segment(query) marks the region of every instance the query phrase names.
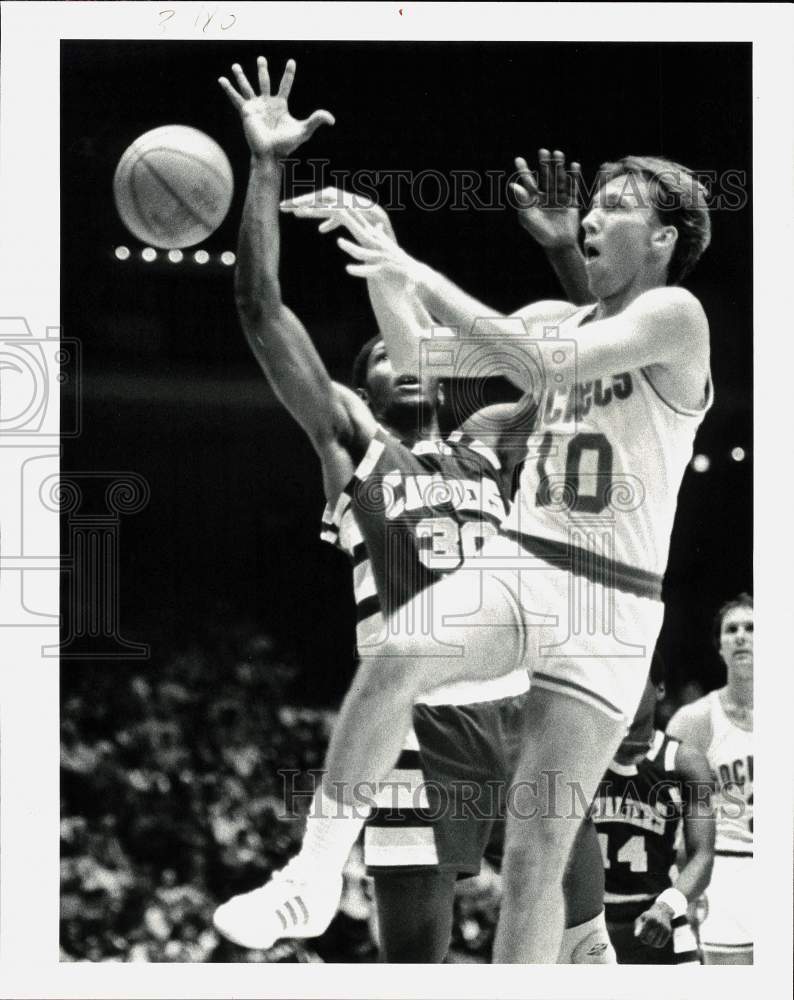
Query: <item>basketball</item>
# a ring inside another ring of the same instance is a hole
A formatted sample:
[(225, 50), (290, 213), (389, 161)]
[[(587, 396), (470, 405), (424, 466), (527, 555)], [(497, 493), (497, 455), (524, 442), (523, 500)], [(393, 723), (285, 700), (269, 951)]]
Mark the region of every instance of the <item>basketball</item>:
[(123, 154), (116, 169), (113, 184), (116, 207), (125, 226), (138, 240), (165, 249), (188, 247), (208, 238), (220, 225), (228, 212), (233, 192), (233, 176), (230, 164), (222, 148), (210, 137), (197, 129), (181, 125), (167, 125), (147, 132), (134, 141)]

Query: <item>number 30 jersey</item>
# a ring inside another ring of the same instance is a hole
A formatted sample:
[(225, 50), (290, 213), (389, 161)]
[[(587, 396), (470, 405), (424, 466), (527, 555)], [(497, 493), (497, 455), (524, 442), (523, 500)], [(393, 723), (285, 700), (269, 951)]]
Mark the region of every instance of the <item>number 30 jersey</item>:
[(585, 341), (588, 326), (577, 329), (595, 307), (587, 306), (559, 324), (558, 337), (543, 341), (545, 385), (513, 509), (504, 527), (512, 533), (593, 549), (612, 561), (660, 578), (665, 570), (680, 484), (692, 454), (693, 438), (712, 401), (710, 378), (707, 383), (702, 407), (688, 410), (666, 401), (656, 387), (648, 369), (618, 371), (606, 377), (577, 384), (556, 386), (553, 366), (574, 349), (574, 339)]
[[(353, 563), (354, 592), (357, 609), (357, 643), (360, 656), (375, 653), (386, 634), (385, 614), (391, 616), (442, 576), (459, 568), (465, 559), (470, 572), (485, 539), (496, 534), (507, 513), (510, 485), (495, 452), (466, 434), (457, 431), (445, 440), (420, 441), (411, 449), (380, 427), (350, 480), (334, 505), (325, 506), (321, 537), (346, 553)], [(468, 704), (513, 696), (529, 689), (527, 671), (521, 670), (504, 677), (482, 682), (462, 682), (438, 688), (421, 700), (433, 704)], [(416, 621), (399, 625), (421, 630), (428, 622)]]

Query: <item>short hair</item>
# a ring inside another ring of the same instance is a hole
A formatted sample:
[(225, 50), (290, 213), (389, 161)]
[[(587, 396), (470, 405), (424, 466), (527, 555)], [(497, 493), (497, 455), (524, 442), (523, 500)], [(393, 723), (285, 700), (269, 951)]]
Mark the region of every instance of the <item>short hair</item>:
[(642, 177), (648, 184), (652, 204), (663, 225), (676, 226), (678, 237), (668, 267), (668, 285), (678, 284), (693, 268), (711, 242), (711, 226), (709, 212), (706, 204), (707, 192), (691, 170), (673, 161), (660, 157), (628, 155), (616, 161), (603, 163), (599, 169), (596, 185), (596, 193), (610, 180), (625, 175)]
[(354, 360), (351, 371), (351, 384), (354, 389), (366, 389), (369, 360), (373, 349), (383, 339), (380, 335), (376, 335), (371, 338), (361, 347)]
[(736, 608), (742, 607), (753, 608), (753, 596), (746, 592), (742, 592), (737, 597), (726, 602), (718, 609), (713, 621), (713, 641), (716, 649), (719, 650), (721, 634), (722, 624), (725, 617), (728, 613)]

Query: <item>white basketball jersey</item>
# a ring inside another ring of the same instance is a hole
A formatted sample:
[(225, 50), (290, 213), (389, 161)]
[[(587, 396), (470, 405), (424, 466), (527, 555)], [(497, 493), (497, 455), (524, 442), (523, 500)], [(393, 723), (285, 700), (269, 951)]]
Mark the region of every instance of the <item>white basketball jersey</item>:
[[(665, 570), (680, 484), (691, 457), (695, 433), (712, 402), (711, 381), (707, 380), (703, 407), (689, 410), (663, 399), (647, 369), (617, 371), (599, 379), (556, 388), (553, 375), (554, 338), (544, 343), (546, 382), (513, 508), (504, 529), (597, 551), (606, 558), (661, 577)], [(560, 351), (570, 350), (571, 338), (586, 338), (586, 326), (579, 335), (575, 330), (595, 306), (587, 306), (559, 324)]]
[(753, 733), (737, 726), (726, 714), (720, 702), (718, 691), (712, 691), (707, 697), (710, 703), (711, 737), (706, 756), (716, 782), (716, 793), (714, 799), (717, 822), (716, 851), (738, 852), (751, 851), (753, 846)]

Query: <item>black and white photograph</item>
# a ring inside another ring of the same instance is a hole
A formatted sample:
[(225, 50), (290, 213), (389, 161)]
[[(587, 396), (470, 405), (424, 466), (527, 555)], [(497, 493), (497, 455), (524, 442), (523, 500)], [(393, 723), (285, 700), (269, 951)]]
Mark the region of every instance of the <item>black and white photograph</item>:
[[(393, 32), (354, 23), (368, 5), (334, 5), (340, 23), (323, 38), (315, 5), (118, 4), (140, 19), (114, 34), (107, 4), (73, 4), (82, 31), (57, 31), (46, 47), (52, 93), (37, 81), (36, 56), (3, 58), (3, 144), (49, 128), (43, 200), (15, 254), (7, 229), (3, 261), (40, 252), (53, 294), (4, 278), (0, 370), (0, 452), (5, 463), (0, 588), (4, 657), (0, 726), (0, 965), (37, 950), (13, 913), (29, 875), (45, 903), (40, 946), (64, 995), (188, 995), (162, 966), (181, 966), (192, 995), (285, 995), (636, 996), (752, 985), (788, 963), (765, 936), (774, 911), (791, 954), (785, 899), (759, 901), (772, 855), (754, 852), (754, 702), (776, 705), (768, 673), (754, 685), (754, 597), (770, 590), (756, 538), (780, 508), (759, 485), (772, 443), (761, 447), (756, 399), (761, 349), (760, 290), (786, 293), (769, 264), (791, 245), (760, 246), (760, 235), (792, 230), (758, 181), (772, 174), (758, 81), (770, 75), (749, 27), (709, 35), (695, 7), (726, 13), (728, 5), (645, 5), (663, 24), (692, 15), (692, 29), (625, 32), (612, 5), (494, 4), (495, 31), (445, 32), (453, 7), (372, 5)], [(791, 839), (761, 795), (759, 831), (790, 845), (776, 863), (790, 892)], [(500, 981), (428, 966), (556, 966)], [(32, 15), (6, 3), (2, 17), (30, 44)], [(354, 982), (285, 967), (296, 965), (356, 966)], [(9, 98), (27, 64), (26, 112)], [(777, 160), (790, 206), (791, 148)], [(780, 769), (758, 779), (768, 796), (786, 779)], [(765, 36), (774, 34), (775, 5), (760, 5)], [(38, 743), (24, 781), (22, 740)], [(473, 29), (489, 12), (461, 4)], [(118, 965), (145, 970), (126, 986)], [(766, 739), (786, 721), (766, 715)]]

